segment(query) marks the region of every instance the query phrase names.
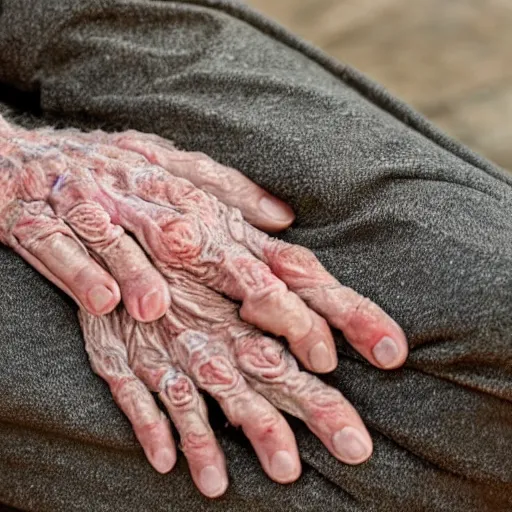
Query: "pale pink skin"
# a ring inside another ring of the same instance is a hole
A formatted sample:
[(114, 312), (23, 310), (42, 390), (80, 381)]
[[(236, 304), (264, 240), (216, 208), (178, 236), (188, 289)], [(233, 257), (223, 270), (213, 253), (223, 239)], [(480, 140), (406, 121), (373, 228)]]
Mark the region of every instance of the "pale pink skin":
[[(204, 390), (217, 399), (231, 422), (243, 428), (269, 477), (281, 483), (291, 482), (300, 475), (300, 462), (294, 435), (277, 408), (303, 419), (336, 458), (352, 465), (365, 461), (372, 453), (371, 439), (355, 409), (338, 392), (311, 375), (298, 369), (297, 363), (281, 344), (257, 329), (286, 338), (293, 353), (308, 370), (331, 372), (337, 364), (336, 351), (329, 325), (342, 330), (349, 343), (373, 364), (383, 369), (398, 368), (407, 358), (407, 343), (401, 328), (375, 304), (337, 282), (322, 266), (310, 250), (273, 239), (249, 224), (242, 216), (261, 227), (270, 220), (259, 213), (259, 199), (269, 196), (236, 171), (221, 166), (202, 154), (181, 152), (162, 138), (132, 131), (115, 134), (43, 130), (35, 132), (15, 131), (5, 123), (0, 128), (0, 241), (5, 242), (74, 297), (82, 307), (80, 317), (93, 369), (108, 382), (114, 398), (130, 420), (150, 462), (159, 472), (168, 472), (177, 457), (168, 423), (148, 390), (158, 392), (177, 429), (196, 484), (206, 496), (219, 497), (227, 488), (225, 461), (208, 422), (206, 409), (198, 389)], [(96, 312), (88, 300), (91, 282), (105, 286), (113, 297)], [(104, 316), (93, 315), (112, 311), (119, 299), (119, 287), (125, 307)]]
[[(130, 313), (140, 321), (152, 321), (163, 315), (169, 305), (169, 297), (164, 281), (153, 268), (144, 254), (131, 240), (124, 237), (110, 256), (113, 260), (109, 269), (118, 282), (96, 263), (70, 228), (54, 214), (48, 204), (52, 188), (67, 168), (68, 157), (58, 148), (61, 141), (71, 142), (86, 137), (81, 147), (91, 146), (92, 138), (74, 130), (55, 132), (51, 130), (26, 131), (9, 123), (0, 115), (0, 242), (10, 246), (39, 271), (73, 298), (82, 307), (94, 314), (102, 314), (112, 311), (121, 299), (121, 294)], [(229, 204), (241, 207), (245, 218), (254, 225), (269, 231), (279, 231), (289, 226), (294, 220), (293, 212), (285, 203), (267, 193), (236, 170), (216, 164), (221, 183), (197, 183)], [(200, 164), (206, 157), (197, 155), (188, 159), (198, 167), (185, 164), (177, 169), (179, 175), (185, 175), (192, 181), (201, 181)], [(96, 132), (93, 138), (103, 138), (110, 144), (105, 133)], [(155, 292), (143, 304), (142, 299), (148, 290)], [(247, 196), (249, 200), (239, 201), (240, 196)]]

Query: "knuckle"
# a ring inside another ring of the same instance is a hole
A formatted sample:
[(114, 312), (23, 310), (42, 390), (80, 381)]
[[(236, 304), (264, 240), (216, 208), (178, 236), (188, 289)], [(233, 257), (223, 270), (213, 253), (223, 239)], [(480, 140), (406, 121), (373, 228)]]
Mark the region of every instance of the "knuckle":
[(271, 286), (263, 287), (258, 290), (252, 290), (246, 296), (240, 311), (241, 318), (249, 324), (253, 324), (264, 330), (268, 330), (273, 333), (279, 335), (287, 335), (298, 326), (303, 330), (304, 318), (304, 306), (297, 296), (292, 293), (288, 292), (284, 284), (277, 283)]
[(174, 408), (181, 409), (186, 407), (193, 403), (197, 393), (194, 385), (191, 379), (187, 376), (183, 374), (178, 374), (178, 375), (170, 377), (164, 386), (163, 392), (168, 401), (169, 405)]
[(241, 370), (260, 381), (274, 381), (286, 374), (288, 367), (288, 362), (284, 356), (284, 347), (274, 340), (269, 338), (257, 337), (247, 337), (236, 342), (236, 355)]
[(313, 272), (317, 278), (323, 268), (314, 253), (310, 250), (306, 248), (290, 244), (279, 240), (274, 240), (270, 245), (266, 252), (271, 254), (273, 265), (276, 273), (281, 274), (291, 279), (306, 278), (311, 279)]
[(312, 402), (309, 407), (311, 411), (309, 416), (311, 421), (317, 424), (326, 425), (326, 426), (339, 424), (342, 421), (348, 421), (352, 419), (352, 416), (356, 415), (353, 411), (351, 407), (347, 407), (342, 397), (338, 397), (333, 393), (325, 393), (325, 396), (321, 397), (316, 397), (316, 401)]
[(181, 366), (191, 376), (200, 388), (205, 390), (213, 396), (221, 399), (242, 393), (247, 387), (246, 383), (242, 376), (233, 366), (225, 351), (224, 344), (209, 345), (207, 336), (203, 333), (190, 331), (179, 336), (176, 340), (177, 355)]
[(145, 415), (141, 415), (138, 422), (137, 427), (139, 433), (143, 433), (144, 437), (150, 438), (154, 435), (158, 435), (161, 430), (162, 426), (162, 421), (168, 421), (162, 417), (159, 421), (155, 421), (152, 415), (148, 417)]
[(28, 203), (18, 202), (16, 208), (12, 209), (11, 229), (13, 234), (25, 248), (31, 250), (42, 244), (50, 251), (54, 254), (63, 249), (63, 245), (69, 236), (68, 229), (62, 221), (56, 218), (47, 204), (41, 200)]
[(230, 394), (240, 387), (241, 376), (233, 367), (230, 363), (227, 358), (221, 355), (216, 355), (209, 358), (200, 364), (197, 370), (197, 378), (200, 385), (210, 393), (214, 395), (223, 395)]
[(380, 310), (370, 299), (353, 292), (356, 296), (356, 299), (352, 307), (346, 312), (344, 322), (348, 327), (355, 326), (359, 325), (361, 322), (361, 318), (372, 316), (380, 315)]
[(191, 246), (201, 246), (200, 230), (198, 228), (196, 218), (190, 214), (178, 217), (173, 216), (165, 218), (160, 227), (166, 238), (167, 244), (171, 244), (173, 250), (185, 250)]
[(133, 375), (113, 375), (112, 372), (109, 376), (108, 383), (112, 393), (117, 399), (121, 399), (126, 396), (134, 394), (140, 386), (140, 381)]
[(263, 301), (270, 301), (279, 300), (282, 295), (286, 294), (287, 290), (286, 284), (274, 275), (266, 265), (261, 261), (247, 255), (243, 255), (235, 260), (235, 264), (238, 278), (242, 284), (250, 290), (250, 296), (252, 300)]
[(328, 425), (337, 423), (342, 419), (348, 419), (354, 414), (358, 415), (339, 390), (329, 386), (316, 377), (308, 375), (302, 384), (300, 394), (297, 398), (302, 404), (302, 408), (306, 411), (309, 418), (317, 424), (323, 424)]
[(160, 225), (162, 233), (161, 245), (164, 250), (158, 251), (159, 259), (164, 263), (180, 268), (186, 265), (191, 265), (196, 272), (206, 271), (205, 267), (200, 257), (204, 252), (207, 246), (209, 238), (200, 225), (197, 218), (188, 214), (181, 217), (167, 217)]
[(196, 152), (178, 152), (173, 156), (179, 160), (191, 162), (191, 166), (184, 168), (183, 176), (191, 181), (194, 185), (202, 190), (222, 199), (226, 198), (229, 194), (243, 191), (240, 185), (241, 180), (232, 172), (225, 167), (216, 162), (204, 153)]
[[(126, 353), (122, 348), (112, 347), (107, 347), (92, 340), (96, 333), (87, 332), (85, 338), (86, 340), (85, 347), (89, 357), (93, 371), (116, 388), (123, 379), (130, 378), (134, 378), (128, 366)], [(92, 315), (87, 316), (92, 317)]]
[(272, 438), (279, 434), (281, 427), (281, 417), (277, 411), (269, 411), (267, 412), (263, 412), (259, 415), (258, 415), (256, 423), (254, 425), (255, 434), (260, 442), (264, 442), (267, 438)]
[(180, 447), (187, 457), (188, 458), (193, 460), (200, 459), (198, 460), (204, 459), (208, 452), (215, 444), (212, 434), (209, 432), (203, 432), (189, 431), (184, 433), (180, 433), (181, 439)]
[(228, 172), (223, 168), (219, 166), (212, 161), (200, 160), (196, 163), (201, 182), (201, 188), (206, 191), (216, 196), (221, 196), (221, 198), (225, 198), (226, 196), (235, 192), (241, 192), (240, 188), (234, 179), (233, 175)]
[(130, 367), (135, 376), (147, 386), (147, 387), (156, 392), (159, 391), (157, 385), (159, 378), (162, 373), (158, 366), (153, 364), (149, 361), (136, 358), (130, 361)]
[(97, 245), (110, 241), (118, 239), (124, 232), (120, 226), (114, 226), (111, 222), (110, 216), (100, 205), (94, 202), (87, 201), (72, 208), (68, 213), (66, 218), (78, 236), (88, 243)]
[(74, 167), (69, 168), (71, 165), (68, 160), (64, 162), (65, 169), (56, 170), (57, 177), (54, 181), (48, 199), (50, 204), (59, 215), (63, 216), (67, 216), (71, 210), (84, 203), (96, 204), (91, 198), (98, 197), (99, 187), (94, 179), (91, 171)]

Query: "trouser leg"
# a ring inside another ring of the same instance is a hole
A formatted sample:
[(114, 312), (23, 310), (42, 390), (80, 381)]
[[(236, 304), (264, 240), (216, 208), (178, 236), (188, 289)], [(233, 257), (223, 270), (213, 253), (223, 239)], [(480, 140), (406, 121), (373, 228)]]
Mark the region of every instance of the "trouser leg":
[[(0, 305), (11, 320), (0, 336), (13, 342), (1, 364), (13, 368), (0, 376), (5, 391), (0, 406), (7, 423), (25, 426), (34, 454), (43, 454), (46, 478), (28, 454), (25, 460), (42, 489), (61, 479), (76, 486), (76, 496), (89, 505), (99, 503), (92, 489), (101, 489), (103, 510), (150, 507), (156, 510), (227, 509), (269, 510), (286, 504), (289, 510), (504, 510), (512, 505), (512, 372), (512, 195), (509, 177), (468, 157), (455, 143), (448, 150), (427, 134), (412, 129), (359, 92), (363, 89), (328, 71), (317, 62), (253, 26), (219, 10), (178, 3), (141, 2), (128, 6), (116, 1), (100, 20), (87, 17), (63, 30), (45, 64), (41, 89), (42, 106), (49, 119), (60, 118), (69, 124), (107, 125), (159, 133), (187, 149), (203, 151), (239, 170), (292, 204), (297, 213), (296, 226), (283, 235), (286, 240), (310, 247), (337, 278), (377, 302), (403, 326), (411, 343), (411, 357), (403, 370), (385, 373), (369, 366), (337, 335), (341, 365), (326, 381), (342, 390), (360, 411), (375, 438), (375, 453), (371, 461), (360, 467), (344, 466), (332, 458), (303, 426), (295, 424), (306, 474), (294, 486), (282, 487), (267, 480), (246, 443), (231, 430), (223, 431), (217, 410), (211, 415), (228, 456), (232, 485), (224, 501), (206, 505), (189, 481), (184, 463), (166, 478), (155, 475), (145, 463), (103, 384), (89, 373), (72, 306), (10, 254), (1, 253), (8, 285), (0, 291)], [(59, 440), (52, 449), (31, 437), (34, 425)], [(63, 490), (45, 494), (49, 511), (63, 496)], [(0, 457), (11, 462), (26, 437), (17, 442), (4, 431), (16, 448), (10, 459), (0, 447)], [(75, 458), (76, 475), (69, 471)]]

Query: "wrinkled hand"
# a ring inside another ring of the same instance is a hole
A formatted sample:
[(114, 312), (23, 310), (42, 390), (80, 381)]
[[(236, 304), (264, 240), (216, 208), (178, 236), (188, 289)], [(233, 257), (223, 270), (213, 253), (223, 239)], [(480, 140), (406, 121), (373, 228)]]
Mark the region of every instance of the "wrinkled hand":
[[(381, 368), (397, 368), (407, 357), (407, 344), (401, 328), (377, 306), (332, 278), (309, 250), (272, 239), (245, 222), (240, 211), (217, 200), (210, 191), (231, 205), (241, 205), (247, 218), (255, 222), (255, 203), (235, 192), (256, 189), (248, 180), (202, 155), (179, 152), (165, 140), (131, 131), (119, 134), (41, 131), (10, 135), (0, 140), (3, 146), (0, 237), (77, 299), (87, 310), (98, 313), (88, 302), (87, 286), (99, 278), (112, 279), (89, 255), (103, 264), (119, 284), (127, 312), (138, 321), (152, 319), (140, 314), (143, 299), (155, 306), (166, 304), (154, 317), (165, 315), (159, 322), (145, 326), (116, 311), (108, 318), (93, 318), (82, 312), (82, 320), (95, 370), (108, 380), (116, 399), (131, 420), (150, 460), (157, 469), (166, 471), (173, 465), (171, 436), (145, 386), (133, 375), (130, 365), (149, 388), (170, 396), (166, 404), (179, 430), (186, 439), (208, 439), (211, 466), (222, 472), (219, 478), (210, 467), (204, 474), (221, 484), (215, 491), (202, 482), (205, 459), (188, 455), (195, 480), (207, 495), (219, 495), (226, 486), (224, 463), (207, 424), (204, 407), (186, 374), (221, 403), (232, 422), (243, 426), (267, 472), (278, 481), (292, 481), (300, 472), (295, 442), (287, 424), (258, 392), (283, 409), (304, 419), (334, 455), (352, 464), (368, 458), (372, 443), (356, 412), (339, 395), (305, 373), (299, 373), (294, 362), (274, 341), (261, 335), (247, 324), (288, 339), (291, 350), (310, 371), (328, 372), (337, 365), (335, 346), (328, 323), (342, 330), (349, 343), (373, 364)], [(215, 291), (243, 303), (239, 310)], [(222, 195), (228, 181), (232, 184), (233, 195)], [(80, 280), (80, 274), (93, 268), (96, 273)], [(135, 236), (142, 248), (124, 230)]]
[[(94, 169), (108, 170), (118, 193), (103, 189), (90, 171), (77, 181), (62, 179), (54, 205), (85, 242), (108, 244), (111, 237), (110, 218), (134, 234), (170, 285), (171, 308), (161, 320), (150, 324), (136, 323), (122, 310), (100, 318), (81, 313), (81, 320), (93, 369), (107, 381), (116, 400), (130, 420), (150, 462), (162, 473), (171, 470), (177, 456), (168, 425), (148, 390), (158, 392), (180, 434), (194, 481), (204, 494), (214, 497), (223, 493), (227, 485), (225, 461), (209, 425), (205, 406), (198, 389), (206, 391), (220, 403), (230, 421), (241, 426), (251, 441), (265, 471), (278, 482), (291, 482), (299, 476), (300, 465), (295, 438), (277, 407), (304, 420), (335, 457), (353, 465), (368, 459), (372, 450), (371, 439), (355, 409), (336, 391), (306, 372), (300, 372), (295, 361), (278, 342), (253, 327), (288, 338), (291, 349), (309, 370), (331, 371), (337, 363), (333, 339), (327, 321), (341, 329), (352, 345), (374, 364), (382, 368), (400, 367), (407, 355), (407, 342), (399, 326), (372, 302), (340, 284), (329, 275), (310, 251), (268, 237), (245, 222), (238, 210), (226, 206), (194, 185), (163, 170), (171, 168), (177, 157), (173, 147), (155, 143), (153, 138), (132, 132), (115, 137), (115, 145), (139, 152), (128, 165), (118, 157), (110, 135), (106, 146), (98, 145)], [(79, 211), (67, 209), (68, 197), (95, 197), (95, 204), (85, 200)], [(241, 301), (241, 308), (222, 295)]]
[[(58, 217), (63, 219), (89, 250), (104, 262), (107, 268), (114, 268), (119, 256), (110, 249), (131, 240), (122, 228), (134, 235), (161, 274), (169, 279), (182, 270), (196, 282), (241, 302), (240, 315), (244, 321), (274, 335), (286, 337), (293, 352), (308, 369), (320, 372), (333, 371), (337, 362), (333, 338), (327, 322), (343, 331), (348, 341), (373, 364), (382, 368), (395, 368), (403, 363), (407, 354), (407, 344), (401, 328), (377, 306), (354, 291), (339, 284), (321, 265), (311, 251), (269, 237), (246, 222), (238, 209), (226, 205), (185, 179), (170, 174), (168, 169), (181, 168), (192, 158), (191, 166), (197, 168), (197, 157), (154, 142), (154, 137), (131, 131), (121, 134), (90, 133), (86, 135), (77, 133), (74, 142), (68, 136), (60, 142), (59, 151), (67, 158), (47, 157), (56, 177), (48, 200)], [(212, 182), (218, 165), (204, 157), (200, 173)], [(95, 140), (95, 144), (84, 144), (86, 137)], [(115, 276), (123, 270), (115, 268), (112, 272)]]
[[(87, 169), (93, 164), (86, 156), (94, 154), (95, 137), (72, 130), (54, 131), (50, 129), (30, 131), (20, 129), (8, 123), (0, 115), (0, 242), (10, 246), (39, 271), (67, 293), (80, 305), (93, 314), (102, 314), (112, 311), (122, 296), (129, 313), (140, 321), (151, 321), (163, 315), (170, 301), (166, 284), (136, 243), (118, 225), (116, 236), (109, 247), (94, 248), (89, 244), (90, 255), (73, 229), (57, 216), (52, 206), (53, 193), (65, 175), (68, 180), (80, 165)], [(202, 180), (200, 170), (206, 161), (222, 178), (221, 182), (210, 183), (206, 180), (198, 184), (224, 200), (228, 200), (229, 191), (238, 188), (248, 193), (249, 201), (244, 205), (238, 204), (238, 198), (232, 204), (243, 206), (247, 219), (259, 226), (269, 230), (285, 229), (293, 220), (293, 214), (285, 204), (266, 193), (238, 172), (215, 163), (203, 155), (175, 152), (183, 161), (183, 165), (178, 161), (169, 171), (196, 181)], [(77, 143), (84, 158), (79, 164), (73, 161), (73, 149)], [(129, 156), (130, 150), (117, 152), (117, 157)], [(97, 137), (107, 141), (107, 133), (96, 132)], [(100, 261), (109, 271), (111, 275), (94, 260)], [(164, 139), (154, 138), (164, 143)]]
[(109, 384), (113, 397), (129, 419), (149, 461), (161, 473), (169, 472), (176, 462), (176, 450), (167, 420), (156, 404), (150, 392), (157, 392), (180, 436), (180, 446), (188, 460), (192, 478), (201, 492), (210, 497), (217, 497), (224, 493), (228, 484), (225, 459), (209, 423), (205, 403), (198, 389), (205, 391), (218, 401), (230, 422), (241, 427), (251, 442), (266, 473), (277, 482), (287, 483), (299, 478), (301, 466), (295, 438), (288, 424), (277, 409), (283, 410), (303, 420), (336, 458), (351, 465), (367, 460), (372, 451), (371, 439), (355, 409), (337, 391), (310, 374), (299, 370), (297, 363), (280, 342), (266, 336), (240, 319), (237, 305), (211, 290), (182, 270), (168, 278), (172, 300), (170, 309), (162, 319), (152, 323), (138, 323), (120, 308), (109, 315), (98, 317), (80, 311), (80, 318), (92, 367)]

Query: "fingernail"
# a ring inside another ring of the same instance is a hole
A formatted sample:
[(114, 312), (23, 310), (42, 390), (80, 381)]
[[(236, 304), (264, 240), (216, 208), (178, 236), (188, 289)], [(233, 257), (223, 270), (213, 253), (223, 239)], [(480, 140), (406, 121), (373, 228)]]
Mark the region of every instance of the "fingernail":
[(164, 305), (164, 300), (161, 294), (157, 289), (153, 291), (148, 293), (141, 298), (139, 303), (140, 307), (140, 313), (142, 318), (146, 321), (152, 321), (157, 319), (161, 317), (165, 312), (166, 303)]
[(93, 308), (97, 313), (101, 313), (109, 303), (111, 303), (113, 298), (113, 294), (110, 289), (109, 289), (103, 285), (96, 285), (90, 289), (87, 295), (89, 301)]
[(319, 372), (328, 372), (333, 370), (336, 364), (336, 361), (334, 361), (330, 352), (328, 348), (324, 342), (320, 342), (311, 348), (309, 352), (309, 360), (312, 367), (314, 371)]
[(345, 462), (354, 464), (362, 462), (368, 458), (371, 452), (371, 445), (369, 442), (367, 437), (360, 431), (353, 427), (347, 426), (333, 435), (332, 440), (334, 448), (339, 457)]
[(398, 362), (399, 354), (400, 352), (398, 346), (394, 340), (389, 337), (383, 337), (374, 347), (372, 352), (375, 358), (379, 364), (385, 368), (394, 367)]
[(297, 470), (295, 461), (289, 452), (282, 450), (275, 453), (272, 457), (270, 463), (270, 467), (272, 476), (278, 480), (287, 480), (295, 476)]
[(292, 217), (288, 208), (273, 200), (266, 196), (265, 196), (260, 200), (259, 204), (261, 211), (273, 219), (279, 221), (289, 221)]
[(152, 458), (152, 465), (158, 472), (162, 473), (166, 473), (170, 471), (174, 465), (175, 461), (175, 455), (172, 451), (167, 448), (162, 448), (155, 453)]
[(210, 465), (205, 467), (201, 470), (199, 479), (202, 492), (208, 496), (212, 497), (217, 495), (222, 492), (225, 487), (226, 483), (219, 470), (214, 466)]

